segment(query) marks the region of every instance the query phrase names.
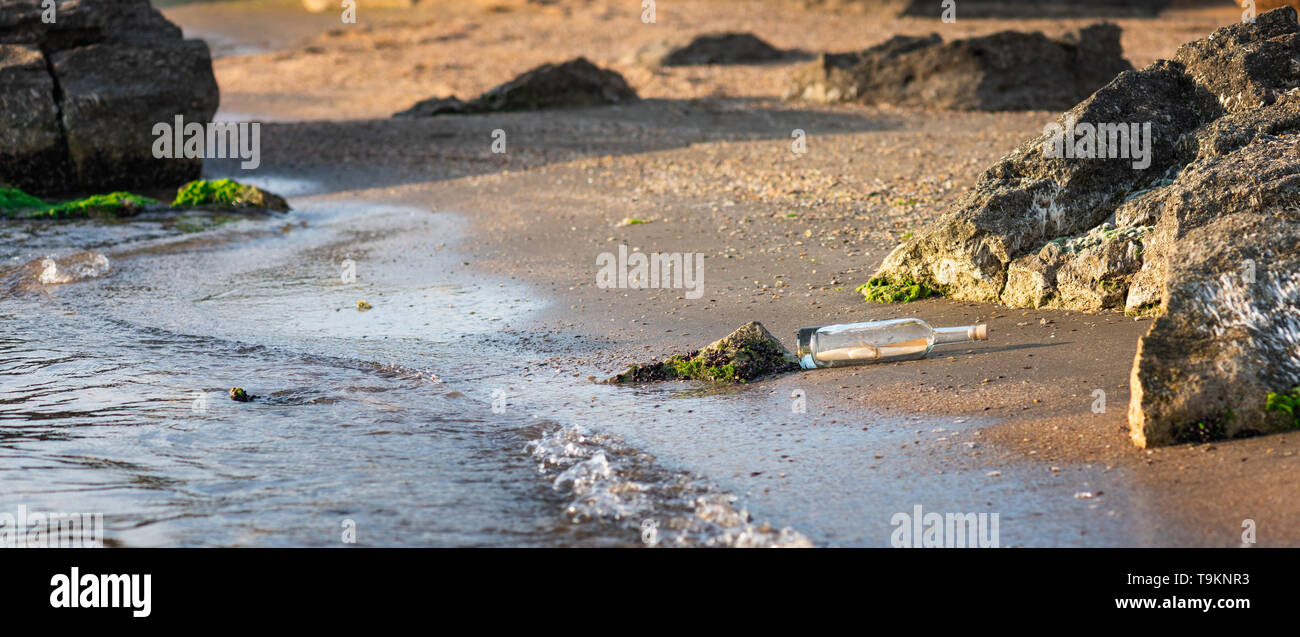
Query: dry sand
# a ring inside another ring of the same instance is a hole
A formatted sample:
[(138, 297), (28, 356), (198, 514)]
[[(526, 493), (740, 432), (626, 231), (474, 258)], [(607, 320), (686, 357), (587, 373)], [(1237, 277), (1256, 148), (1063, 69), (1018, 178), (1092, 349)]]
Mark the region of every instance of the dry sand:
[[(700, 346), (753, 319), (790, 344), (801, 326), (917, 315), (940, 327), (988, 322), (990, 341), (938, 350), (926, 361), (807, 373), (798, 380), (811, 398), (896, 412), (991, 417), (999, 423), (983, 432), (998, 460), (1048, 471), (1057, 464), (1081, 463), (1123, 473), (1151, 529), (1140, 543), (1238, 545), (1243, 518), (1255, 519), (1262, 545), (1300, 545), (1300, 488), (1292, 477), (1300, 466), (1300, 433), (1145, 451), (1132, 446), (1126, 432), (1128, 377), (1137, 339), (1151, 324), (1115, 313), (1040, 311), (940, 300), (897, 306), (867, 304), (854, 292), (904, 234), (919, 230), (975, 181), (976, 174), (1057, 115), (1053, 113), (951, 113), (851, 106), (818, 107), (778, 100), (793, 64), (648, 70), (618, 62), (641, 44), (678, 34), (722, 30), (752, 31), (779, 47), (836, 51), (863, 48), (899, 33), (963, 36), (1013, 28), (1059, 33), (1089, 20), (937, 21), (814, 11), (774, 2), (663, 2), (654, 25), (641, 24), (636, 3), (563, 2), (542, 6), (503, 1), (427, 3), (405, 11), (361, 10), (358, 24), (327, 26), (293, 7), (233, 3), (173, 8), (167, 14), (190, 32), (238, 39), (245, 25), (257, 22), (266, 52), (216, 60), (224, 117), (296, 122), (270, 125), (263, 132), (263, 172), (325, 181), (338, 198), (387, 199), (466, 214), (473, 223), (464, 268), (525, 281), (556, 301), (534, 333), (584, 335), (587, 348), (556, 350), (553, 366), (613, 373), (627, 363)], [(470, 97), (533, 66), (579, 55), (621, 71), (646, 102), (615, 108), (401, 120), (386, 116), (433, 95)], [(704, 252), (705, 295), (689, 301), (680, 290), (602, 290), (595, 287), (595, 257), (620, 245), (645, 252)], [(1122, 19), (1126, 55), (1139, 67), (1239, 16), (1229, 5), (1173, 10), (1158, 19)], [(508, 153), (491, 153), (492, 130), (507, 131)], [(807, 154), (791, 152), (792, 130), (807, 131)], [(1104, 414), (1092, 410), (1098, 388), (1107, 394)], [(624, 218), (649, 220), (647, 224), (619, 225)], [(216, 161), (209, 169), (235, 173)]]

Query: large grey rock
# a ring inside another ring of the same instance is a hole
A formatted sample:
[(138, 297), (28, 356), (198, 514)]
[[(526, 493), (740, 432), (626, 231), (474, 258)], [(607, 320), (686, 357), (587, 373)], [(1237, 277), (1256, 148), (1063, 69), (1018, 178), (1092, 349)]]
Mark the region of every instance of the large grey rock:
[(64, 96), (60, 103), (68, 150), (77, 183), (83, 188), (100, 189), (106, 188), (123, 189), (180, 184), (200, 177), (203, 158), (157, 158), (153, 157), (154, 123), (172, 123), (179, 114), (185, 123), (210, 121), (216, 109), (218, 92), (206, 44), (195, 40), (166, 40), (147, 46), (125, 43), (105, 42), (53, 54), (53, 67)]
[(1160, 61), (1141, 71), (1124, 73), (1059, 119), (1056, 124), (1151, 123), (1149, 163), (1139, 168), (1131, 158), (1048, 157), (1049, 131), (1027, 140), (983, 174), (972, 191), (954, 203), (933, 227), (895, 248), (875, 276), (891, 283), (921, 283), (952, 297), (1022, 306), (1094, 310), (1110, 308), (1159, 316), (1141, 343), (1133, 371), (1130, 425), (1134, 442), (1144, 445), (1263, 432), (1290, 427), (1291, 420), (1263, 408), (1268, 392), (1287, 392), (1300, 383), (1300, 203), (1300, 29), (1293, 9), (1285, 8), (1259, 16), (1256, 23), (1232, 25), (1180, 48), (1174, 61)]
[[(147, 0), (71, 0), (57, 4), (54, 23), (44, 23), (39, 0), (0, 0), (0, 47), (14, 47), (0, 62), (0, 72), (24, 77), (24, 99), (7, 91), (0, 104), (0, 119), (32, 121), (31, 131), (0, 130), (0, 180), (39, 194), (106, 189), (176, 186), (199, 176), (202, 159), (157, 159), (152, 156), (153, 125), (183, 116), (186, 122), (207, 123), (217, 111), (219, 95), (206, 44), (199, 40), (184, 40), (180, 28), (166, 20)], [(45, 125), (52, 104), (61, 150), (47, 143), (53, 130)], [(39, 51), (46, 78), (36, 79), (38, 66), (31, 59), (30, 50)]]
[(45, 56), (34, 45), (0, 44), (0, 122), (0, 166), (8, 167), (0, 174), (0, 181), (7, 181), (37, 190), (54, 190), (67, 181), (67, 150), (59, 120), (54, 95), (54, 83), (49, 73)]
[(1091, 160), (1044, 157), (1044, 147), (1050, 136), (1045, 133), (1029, 139), (980, 175), (975, 187), (951, 206), (932, 228), (904, 242), (886, 257), (877, 276), (896, 283), (921, 282), (951, 297), (1018, 305), (1031, 304), (1003, 296), (1011, 261), (1043, 250), (1054, 239), (1085, 234), (1111, 217), (1129, 195), (1159, 179), (1180, 160), (1179, 142), (1221, 112), (1215, 101), (1192, 81), (1177, 63), (1159, 62), (1144, 70), (1124, 73), (1056, 121), (1063, 128), (1069, 119), (1083, 123), (1151, 122), (1150, 166), (1135, 170), (1130, 159)]
[(583, 107), (617, 104), (637, 99), (636, 93), (619, 73), (599, 68), (584, 58), (579, 57), (560, 64), (545, 64), (524, 73), (512, 80), (496, 87), (467, 102), (452, 97), (427, 99), (417, 103), (407, 110), (397, 113), (394, 117), (425, 117), (443, 114), (464, 114)]
[(1164, 265), (1161, 301), (1163, 312), (1140, 342), (1131, 377), (1130, 433), (1140, 447), (1296, 429), (1292, 413), (1265, 410), (1268, 393), (1285, 393), (1300, 385), (1300, 229), (1300, 128), (1286, 135), (1263, 138), (1231, 153), (1195, 161), (1163, 195), (1166, 206), (1150, 243)]
[(784, 97), (820, 102), (845, 102), (900, 105), (957, 110), (1067, 109), (1112, 79), (1118, 73), (1133, 68), (1122, 57), (1119, 26), (1102, 22), (1055, 40), (1036, 32), (1005, 31), (985, 36), (944, 42), (936, 33), (928, 37), (898, 36), (861, 52), (823, 55), (818, 60), (796, 71)]

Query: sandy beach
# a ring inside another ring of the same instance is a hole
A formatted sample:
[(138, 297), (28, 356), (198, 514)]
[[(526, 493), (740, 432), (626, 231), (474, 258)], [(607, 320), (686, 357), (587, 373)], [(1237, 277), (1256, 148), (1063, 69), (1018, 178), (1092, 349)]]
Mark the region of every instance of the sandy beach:
[[(885, 423), (897, 433), (854, 467), (857, 476), (891, 475), (886, 484), (926, 485), (965, 475), (943, 492), (965, 489), (971, 502), (1019, 497), (1062, 521), (1059, 534), (1022, 539), (1023, 544), (1087, 545), (1094, 526), (1106, 545), (1238, 546), (1244, 519), (1255, 520), (1263, 547), (1300, 544), (1300, 485), (1287, 478), (1300, 468), (1300, 433), (1142, 451), (1126, 434), (1129, 373), (1137, 342), (1151, 322), (1118, 314), (1031, 310), (935, 299), (900, 305), (866, 304), (856, 292), (899, 239), (931, 222), (989, 165), (1058, 114), (1049, 112), (960, 113), (863, 106), (817, 106), (780, 100), (785, 81), (799, 62), (647, 70), (622, 60), (637, 47), (678, 32), (750, 31), (785, 49), (845, 51), (864, 48), (897, 33), (960, 37), (1011, 28), (1059, 33), (1092, 20), (960, 20), (955, 24), (816, 10), (778, 2), (662, 2), (654, 25), (642, 24), (634, 3), (561, 2), (545, 5), (504, 1), (432, 2), (401, 10), (361, 10), (351, 26), (275, 2), (196, 4), (163, 10), (189, 34), (212, 38), (223, 118), (264, 120), (262, 175), (321, 183), (315, 202), (379, 201), (464, 217), (468, 233), (452, 246), (464, 260), (450, 271), (523, 283), (546, 302), (545, 313), (504, 333), (550, 357), (518, 372), (521, 385), (609, 376), (631, 363), (697, 348), (754, 319), (791, 346), (798, 327), (914, 315), (942, 327), (987, 322), (989, 341), (948, 347), (919, 362), (798, 373), (756, 383), (738, 390), (766, 402), (693, 438), (657, 438), (652, 417), (640, 425), (612, 424), (610, 430), (654, 448), (654, 454), (745, 495), (751, 511), (836, 528), (814, 511), (790, 503), (827, 502), (851, 510), (854, 494), (869, 492), (818, 461), (838, 437)], [(577, 56), (621, 72), (644, 100), (624, 107), (392, 120), (388, 116), (430, 96), (471, 97), (534, 66)], [(640, 252), (704, 253), (704, 295), (694, 301), (675, 289), (599, 289), (595, 281), (597, 255), (623, 247)], [(1178, 45), (1237, 19), (1235, 7), (1177, 7), (1157, 19), (1120, 19), (1126, 56), (1137, 68), (1172, 54)], [(801, 436), (780, 441), (780, 453), (735, 451), (767, 444), (794, 422)], [(826, 531), (833, 543), (880, 544), (883, 538)], [(233, 163), (209, 160), (206, 173), (240, 177)], [(807, 134), (807, 153), (791, 152), (791, 133), (798, 128)], [(793, 389), (806, 393), (807, 414), (790, 413)], [(1030, 493), (1009, 495), (999, 481), (1016, 476)], [(710, 458), (706, 445), (734, 451), (743, 458)], [(491, 151), (497, 129), (506, 132), (507, 153)], [(415, 250), (389, 256), (417, 264), (427, 256)], [(952, 422), (982, 424), (955, 436)], [(1119, 527), (1097, 521), (1108, 516), (1125, 520)]]

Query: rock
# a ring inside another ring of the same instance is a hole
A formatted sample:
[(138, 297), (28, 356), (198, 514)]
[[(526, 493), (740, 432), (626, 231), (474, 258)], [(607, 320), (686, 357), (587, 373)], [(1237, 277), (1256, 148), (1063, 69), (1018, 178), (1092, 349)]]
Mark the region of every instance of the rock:
[[(122, 12), (125, 8), (114, 1), (110, 11), (90, 10), (88, 5), (96, 3), (85, 0), (70, 0), (57, 4), (54, 22), (48, 23), (43, 20), (45, 9), (40, 0), (0, 0), (0, 42), (31, 45), (47, 51), (56, 51), (104, 40), (107, 36), (107, 17), (110, 12)], [(103, 5), (111, 4), (102, 0), (98, 4)]]
[(746, 382), (772, 374), (800, 370), (796, 357), (790, 352), (758, 322), (750, 322), (723, 338), (699, 350), (683, 355), (675, 355), (662, 362), (656, 361), (633, 366), (604, 382), (613, 384), (672, 380), (705, 380), (721, 382)]
[[(0, 104), (0, 119), (11, 121), (25, 119), (37, 124), (29, 130), (0, 128), (0, 179), (40, 194), (74, 191), (172, 186), (198, 177), (203, 159), (153, 158), (153, 124), (172, 121), (180, 114), (189, 122), (209, 122), (218, 107), (219, 95), (207, 46), (200, 40), (184, 40), (180, 31), (145, 0), (72, 0), (58, 5), (55, 23), (42, 23), (39, 0), (0, 0), (0, 48), (0, 74), (24, 75), (27, 90), (23, 98), (7, 94)], [(60, 142), (49, 146), (48, 110), (52, 103)], [(44, 65), (48, 83), (36, 78), (38, 65)], [(31, 50), (40, 52), (41, 62), (32, 59)]]
[(1184, 169), (1177, 182), (1165, 188), (1163, 214), (1149, 242), (1150, 262), (1163, 264), (1153, 270), (1163, 312), (1140, 341), (1131, 377), (1130, 434), (1140, 447), (1289, 430), (1296, 428), (1290, 414), (1265, 410), (1268, 395), (1300, 386), (1300, 250), (1300, 126), (1281, 136), (1261, 139), (1225, 155), (1205, 158)]
[(230, 179), (218, 180), (197, 180), (186, 184), (179, 188), (176, 197), (172, 203), (173, 207), (197, 208), (227, 210), (237, 210), (250, 208), (278, 212), (287, 212), (291, 209), (283, 197), (252, 185), (240, 183)]
[(463, 114), (582, 107), (617, 104), (637, 99), (637, 95), (620, 74), (597, 67), (584, 58), (580, 57), (560, 64), (546, 64), (531, 70), (504, 84), (497, 86), (467, 103), (454, 98), (434, 98), (417, 103), (408, 110), (397, 113), (394, 117), (424, 117), (442, 114)]
[(1101, 22), (1054, 41), (1040, 33), (1005, 31), (980, 37), (945, 42), (936, 34), (926, 37), (898, 36), (861, 52), (823, 55), (816, 61), (796, 71), (784, 97), (825, 103), (842, 102), (917, 106), (953, 110), (1020, 110), (1069, 108), (1112, 79), (1118, 73), (1133, 68), (1122, 57), (1119, 26)]
[(1142, 265), (1143, 238), (1152, 228), (1148, 226), (1116, 228), (1108, 221), (1078, 237), (1064, 237), (1049, 242), (1039, 251), (1013, 260), (1007, 267), (1007, 280), (999, 299), (1006, 305), (1094, 310), (1123, 306), (1127, 285)]
[(49, 73), (45, 57), (36, 46), (17, 44), (0, 44), (0, 86), (4, 87), (0, 97), (0, 179), (37, 191), (54, 191), (68, 182), (68, 163), (66, 144), (58, 118), (59, 114), (54, 98), (54, 83)]
[[(1300, 27), (1294, 10), (1286, 8), (1260, 15), (1254, 23), (1234, 24), (1180, 48), (1173, 61), (1161, 60), (1138, 72), (1125, 72), (987, 170), (972, 190), (954, 203), (934, 226), (901, 244), (885, 260), (875, 277), (890, 283), (926, 285), (950, 297), (1020, 306), (1091, 310), (1114, 309), (1158, 317), (1141, 341), (1132, 373), (1129, 421), (1133, 441), (1144, 446), (1275, 431), (1295, 426), (1289, 418), (1266, 408), (1269, 393), (1288, 392), (1300, 384), (1300, 261), (1294, 246), (1300, 244), (1300, 63)], [(1130, 135), (1143, 130), (1127, 156), (1089, 158), (1086, 146), (1074, 144), (1075, 158), (1047, 152), (1061, 147), (1058, 133), (1091, 125), (1093, 150), (1118, 132), (1111, 124), (1125, 124)], [(1149, 153), (1133, 153), (1149, 141)]]
[(442, 114), (467, 114), (480, 111), (461, 100), (453, 96), (446, 98), (432, 98), (419, 102), (406, 111), (395, 114), (394, 117), (430, 117)]
[(215, 112), (218, 94), (206, 43), (195, 40), (180, 40), (144, 47), (131, 44), (101, 43), (53, 54), (53, 67), (63, 94), (61, 107), (68, 148), (77, 184), (82, 188), (143, 188), (177, 184), (200, 176), (203, 158), (154, 158), (152, 148), (156, 137), (151, 129), (154, 123), (173, 121), (178, 113), (188, 122), (209, 122)]
[[(1154, 16), (1171, 4), (1169, 0), (1090, 0), (1083, 2), (1076, 0), (962, 0), (956, 4), (956, 18), (1023, 18), (1029, 16), (1054, 18), (1096, 16)], [(899, 15), (941, 18), (944, 8), (941, 0), (908, 0)]]
[(1085, 234), (1108, 220), (1129, 195), (1156, 182), (1178, 160), (1178, 142), (1221, 112), (1216, 102), (1174, 63), (1160, 61), (1141, 71), (1124, 73), (1056, 121), (1063, 131), (1070, 120), (1081, 123), (1151, 122), (1150, 167), (1135, 171), (1131, 159), (1093, 160), (1046, 157), (1044, 150), (1051, 136), (1046, 133), (1027, 140), (980, 176), (974, 188), (954, 203), (931, 229), (911, 237), (886, 257), (876, 277), (897, 283), (922, 283), (954, 298), (1022, 305), (1023, 301), (1003, 297), (1009, 264), (1016, 259), (1042, 250), (1049, 241)]
[(710, 33), (696, 36), (688, 42), (665, 40), (653, 43), (639, 49), (625, 61), (652, 67), (667, 66), (747, 64), (765, 62), (784, 58), (787, 54), (750, 33)]

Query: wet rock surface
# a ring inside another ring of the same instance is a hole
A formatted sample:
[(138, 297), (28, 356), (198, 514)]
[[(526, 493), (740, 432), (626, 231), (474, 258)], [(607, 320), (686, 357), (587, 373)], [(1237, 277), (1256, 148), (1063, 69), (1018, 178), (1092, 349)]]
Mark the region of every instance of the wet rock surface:
[(424, 99), (405, 111), (397, 113), (394, 117), (425, 117), (446, 114), (469, 114), (491, 112), (537, 110), (557, 108), (570, 108), (617, 104), (637, 99), (636, 93), (619, 73), (599, 68), (584, 58), (577, 58), (560, 64), (546, 64), (533, 69), (504, 84), (498, 86), (467, 102), (453, 97)]
[(662, 361), (657, 360), (632, 366), (623, 372), (604, 381), (612, 384), (649, 382), (672, 380), (705, 380), (719, 382), (745, 382), (773, 374), (800, 370), (796, 357), (758, 322), (750, 322), (727, 336), (699, 350), (672, 356)]
[(652, 67), (721, 64), (750, 64), (782, 59), (796, 53), (783, 51), (750, 33), (727, 32), (698, 35), (688, 41), (676, 40), (664, 40), (644, 46), (628, 57), (627, 61)]
[(1123, 58), (1119, 26), (1101, 22), (1055, 40), (1037, 32), (1004, 31), (985, 36), (944, 42), (937, 33), (927, 37), (899, 36), (860, 52), (822, 55), (819, 59), (796, 71), (784, 97), (825, 103), (844, 102), (913, 106), (955, 110), (1021, 110), (1069, 108), (1111, 80), (1117, 74), (1133, 67)]
[[(1172, 61), (1158, 61), (1144, 70), (1124, 73), (987, 170), (970, 193), (957, 200), (933, 227), (904, 242), (888, 256), (875, 276), (893, 283), (920, 283), (951, 297), (1021, 306), (1088, 310), (1113, 309), (1159, 317), (1141, 342), (1132, 374), (1131, 435), (1140, 446), (1276, 431), (1293, 426), (1288, 418), (1264, 409), (1268, 392), (1285, 392), (1300, 384), (1300, 268), (1294, 247), (1300, 239), (1300, 64), (1300, 30), (1294, 9), (1284, 8), (1260, 16), (1255, 23), (1235, 24), (1180, 48)], [(1071, 130), (1092, 146), (1073, 144), (1074, 156), (1060, 154)], [(1126, 153), (1096, 153), (1100, 148), (1130, 150)]]
[(56, 21), (46, 24), (39, 0), (0, 0), (0, 76), (6, 87), (0, 103), (0, 173), (0, 180), (39, 194), (105, 189), (173, 186), (198, 177), (203, 159), (153, 157), (154, 123), (171, 122), (179, 114), (188, 122), (209, 122), (218, 107), (219, 95), (207, 46), (202, 40), (188, 40), (146, 0), (75, 0), (57, 5)]

